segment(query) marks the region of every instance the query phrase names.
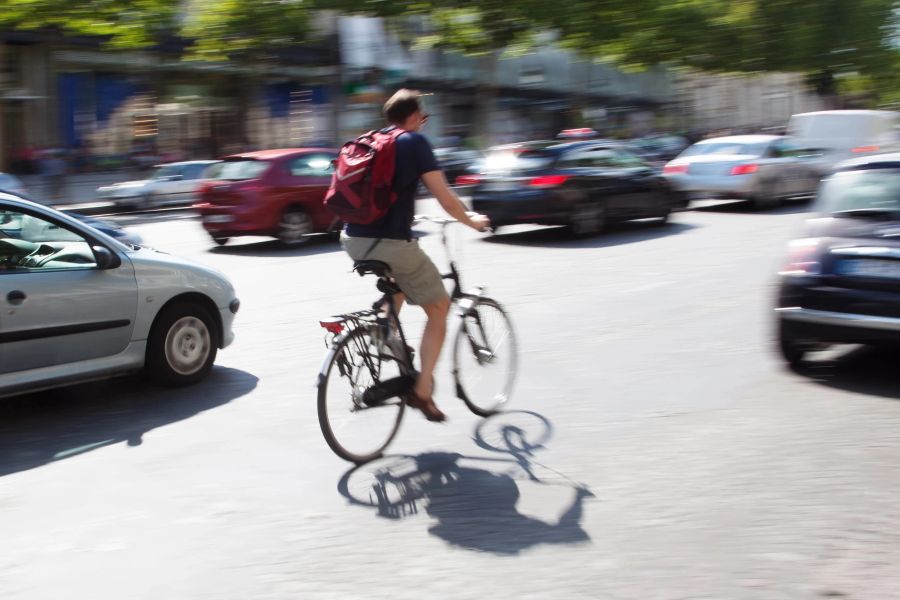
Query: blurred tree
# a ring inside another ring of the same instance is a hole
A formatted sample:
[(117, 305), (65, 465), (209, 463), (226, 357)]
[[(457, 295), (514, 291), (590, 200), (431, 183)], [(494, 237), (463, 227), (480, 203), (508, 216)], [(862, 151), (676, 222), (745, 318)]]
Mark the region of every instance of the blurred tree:
[[(563, 2), (528, 0), (476, 0), (462, 4), (456, 0), (368, 0), (311, 0), (318, 8), (386, 17), (396, 22), (400, 16), (425, 15), (430, 29), (415, 36), (417, 45), (450, 49), (481, 57), (483, 74), (491, 73), (501, 50), (527, 50), (539, 42), (539, 32), (556, 32), (560, 43), (583, 54), (615, 63), (625, 69), (641, 69), (654, 65), (685, 66), (715, 72), (793, 71), (807, 73), (812, 90), (824, 96), (834, 96), (844, 79), (857, 87), (861, 77), (881, 98), (897, 89), (900, 58), (900, 0), (567, 0)], [(491, 101), (490, 84), (477, 86), (479, 105)], [(485, 110), (480, 110), (479, 129), (484, 128)]]
[(76, 2), (69, 0), (3, 0), (0, 10), (0, 28), (39, 30), (56, 29), (66, 34), (102, 36), (106, 38), (113, 47), (129, 48), (153, 45), (177, 30), (182, 0), (80, 0)]
[[(614, 17), (604, 10), (605, 2), (594, 3), (589, 0), (581, 0), (560, 6), (552, 26), (562, 32), (565, 43), (583, 52), (611, 58), (624, 67), (641, 67), (662, 63), (688, 66), (711, 71), (791, 71), (808, 73), (812, 89), (825, 96), (836, 94), (841, 77), (866, 76), (882, 93), (892, 90), (900, 48), (898, 41), (900, 0), (635, 0), (628, 11)], [(602, 26), (606, 17), (614, 18), (617, 24)]]
[[(834, 95), (844, 79), (858, 86), (862, 80), (881, 96), (897, 91), (900, 48), (900, 0), (567, 0), (561, 3), (544, 0), (372, 0), (66, 0), (3, 0), (0, 27), (57, 27), (66, 32), (107, 36), (113, 46), (130, 47), (152, 44), (166, 34), (176, 32), (195, 41), (189, 55), (194, 58), (242, 60), (251, 64), (267, 58), (272, 51), (307, 40), (313, 29), (311, 19), (317, 9), (385, 17), (406, 40), (419, 46), (449, 49), (480, 57), (482, 75), (476, 88), (479, 106), (488, 106), (494, 90), (490, 77), (502, 51), (525, 51), (538, 45), (548, 31), (558, 36), (559, 42), (588, 56), (609, 60), (624, 68), (643, 68), (657, 64), (678, 65), (713, 71), (796, 71), (808, 73), (811, 85), (820, 95)], [(478, 125), (483, 128), (487, 112), (482, 109)]]

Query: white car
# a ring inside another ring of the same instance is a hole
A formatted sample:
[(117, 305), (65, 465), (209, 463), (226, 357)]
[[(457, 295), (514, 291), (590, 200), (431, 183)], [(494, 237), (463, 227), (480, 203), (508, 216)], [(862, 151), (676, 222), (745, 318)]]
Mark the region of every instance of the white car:
[(205, 174), (210, 166), (221, 161), (204, 160), (180, 162), (158, 165), (152, 176), (144, 180), (128, 181), (98, 188), (96, 193), (100, 199), (111, 201), (119, 207), (138, 210), (144, 210), (169, 205), (188, 205), (196, 201), (200, 186), (206, 181)]
[(0, 194), (0, 396), (145, 370), (157, 383), (174, 386), (196, 383), (210, 371), (218, 351), (233, 342), (232, 323), (240, 304), (228, 279), (217, 271), (171, 255), (140, 246), (128, 246), (66, 214), (8, 194)]
[(663, 167), (663, 175), (674, 189), (693, 198), (717, 198), (750, 200), (758, 209), (776, 205), (781, 199), (789, 197), (813, 197), (821, 177), (807, 155), (788, 144), (783, 137), (768, 135), (745, 135), (706, 139), (689, 147)]
[(837, 164), (845, 160), (869, 155), (900, 151), (900, 112), (880, 110), (834, 110), (797, 114), (792, 116), (788, 123), (787, 134), (791, 144), (795, 147), (817, 151), (818, 156), (814, 165), (823, 176), (829, 174)]

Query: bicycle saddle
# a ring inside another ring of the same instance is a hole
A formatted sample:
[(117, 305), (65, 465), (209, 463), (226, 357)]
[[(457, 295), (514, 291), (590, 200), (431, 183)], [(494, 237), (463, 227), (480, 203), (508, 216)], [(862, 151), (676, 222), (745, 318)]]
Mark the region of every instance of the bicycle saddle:
[(353, 270), (357, 272), (362, 276), (369, 274), (374, 274), (380, 277), (387, 277), (390, 271), (390, 266), (383, 261), (371, 260), (354, 261)]

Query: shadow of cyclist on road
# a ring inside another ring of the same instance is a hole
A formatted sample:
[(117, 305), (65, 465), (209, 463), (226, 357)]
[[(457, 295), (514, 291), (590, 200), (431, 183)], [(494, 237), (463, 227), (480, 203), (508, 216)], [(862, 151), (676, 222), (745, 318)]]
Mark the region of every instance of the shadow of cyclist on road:
[[(536, 476), (528, 445), (511, 443), (524, 441), (523, 430), (513, 425), (498, 428), (499, 438), (509, 444), (504, 452), (513, 458), (469, 457), (454, 453), (436, 452), (386, 458), (351, 470), (340, 480), (339, 491), (353, 503), (376, 508), (379, 518), (403, 519), (420, 513), (422, 509), (437, 522), (428, 529), (430, 533), (458, 547), (504, 555), (512, 555), (539, 544), (572, 544), (590, 542), (590, 537), (581, 525), (584, 498), (594, 497), (588, 488), (561, 476), (565, 480), (545, 481)], [(523, 514), (518, 507), (521, 493), (518, 481), (548, 486), (563, 486), (572, 491), (572, 499), (556, 523)], [(507, 472), (467, 466), (469, 462), (485, 462), (504, 467)], [(483, 448), (495, 448), (476, 435), (476, 443)]]

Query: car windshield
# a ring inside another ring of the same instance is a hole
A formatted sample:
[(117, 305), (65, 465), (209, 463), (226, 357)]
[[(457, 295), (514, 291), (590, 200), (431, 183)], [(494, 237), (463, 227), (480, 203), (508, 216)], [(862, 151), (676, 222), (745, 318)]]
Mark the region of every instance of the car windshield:
[(482, 170), (486, 172), (511, 171), (524, 171), (544, 168), (553, 164), (558, 156), (555, 152), (544, 150), (498, 150), (490, 153), (485, 157), (481, 165)]
[(260, 176), (269, 166), (269, 161), (250, 159), (238, 159), (236, 160), (229, 160), (212, 165), (206, 173), (206, 178), (210, 179), (231, 180), (242, 180), (253, 179)]
[(824, 182), (819, 192), (819, 210), (825, 214), (838, 215), (893, 213), (900, 211), (900, 169), (884, 168), (878, 169), (845, 171), (834, 174)]
[(165, 165), (157, 168), (154, 173), (152, 177), (154, 179), (162, 179), (181, 174), (180, 167), (172, 165)]
[(76, 234), (49, 221), (23, 213), (4, 210), (0, 210), (0, 238), (9, 238), (22, 239), (37, 243), (70, 242), (84, 241), (81, 237)]
[(693, 145), (684, 151), (680, 157), (716, 155), (744, 155), (761, 156), (765, 151), (768, 145), (766, 142), (752, 143), (726, 142), (707, 142)]

